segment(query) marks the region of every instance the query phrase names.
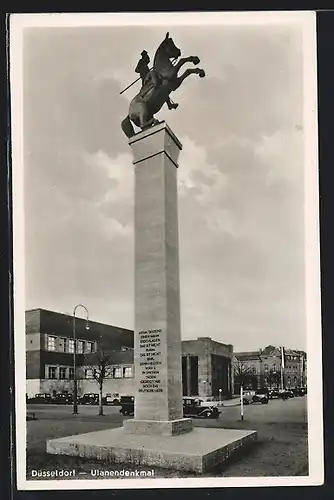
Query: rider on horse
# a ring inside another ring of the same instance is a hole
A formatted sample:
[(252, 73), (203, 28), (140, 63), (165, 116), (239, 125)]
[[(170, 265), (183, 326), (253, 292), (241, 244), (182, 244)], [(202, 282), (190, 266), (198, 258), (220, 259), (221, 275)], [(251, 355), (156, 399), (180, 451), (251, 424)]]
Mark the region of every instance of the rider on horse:
[[(158, 72), (153, 69), (150, 70), (148, 66), (150, 59), (146, 50), (141, 52), (141, 58), (137, 64), (134, 72), (139, 73), (142, 81), (142, 90), (145, 84), (150, 78), (155, 88), (156, 88), (162, 84), (162, 77)], [(168, 97), (166, 103), (169, 109), (176, 109), (179, 104), (175, 103)]]
[[(138, 63), (135, 71), (140, 74), (143, 84), (138, 94), (133, 97), (129, 105), (127, 116), (121, 121), (121, 127), (126, 136), (130, 138), (136, 134), (133, 124), (143, 131), (160, 123), (154, 115), (159, 112), (164, 104), (167, 103), (169, 109), (174, 109), (178, 106), (169, 99), (170, 94), (179, 88), (185, 79), (192, 74), (196, 74), (202, 79), (205, 75), (205, 70), (198, 68), (188, 68), (179, 76), (179, 71), (183, 65), (189, 62), (196, 66), (200, 61), (199, 57), (195, 56), (181, 57), (181, 52), (167, 32), (165, 37), (156, 50), (154, 58), (153, 70), (148, 67), (150, 59), (146, 51), (141, 52), (142, 58)], [(138, 79), (123, 90), (121, 94), (135, 83)]]

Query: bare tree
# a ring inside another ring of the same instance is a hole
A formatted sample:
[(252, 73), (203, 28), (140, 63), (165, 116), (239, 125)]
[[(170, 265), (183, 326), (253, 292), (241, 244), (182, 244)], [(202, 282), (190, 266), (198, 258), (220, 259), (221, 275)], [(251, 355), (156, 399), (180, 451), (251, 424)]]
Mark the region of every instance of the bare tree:
[(234, 366), (234, 382), (240, 387), (244, 387), (248, 385), (249, 384), (251, 384), (254, 378), (254, 374), (252, 368), (248, 366), (243, 364), (242, 362), (238, 360)]
[(102, 397), (103, 393), (103, 387), (105, 379), (111, 375), (112, 369), (111, 362), (112, 358), (110, 350), (106, 350), (102, 345), (99, 345), (97, 351), (88, 356), (87, 359), (88, 362), (92, 371), (92, 376), (94, 380), (98, 383), (99, 389), (99, 415), (103, 416), (103, 401)]

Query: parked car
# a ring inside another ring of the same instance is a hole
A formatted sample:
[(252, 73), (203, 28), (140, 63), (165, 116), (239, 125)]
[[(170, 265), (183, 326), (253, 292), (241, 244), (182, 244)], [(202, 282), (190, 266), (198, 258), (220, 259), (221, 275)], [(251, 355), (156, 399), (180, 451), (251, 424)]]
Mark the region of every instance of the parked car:
[(63, 393), (59, 393), (53, 396), (52, 397), (52, 403), (57, 404), (69, 404), (73, 403), (73, 397), (71, 394)]
[(277, 399), (281, 396), (279, 396), (279, 391), (277, 390), (269, 390), (269, 391), (268, 395), (269, 399)]
[(108, 393), (103, 399), (103, 403), (106, 405), (120, 405), (120, 395), (117, 393), (113, 393), (115, 394)]
[(266, 388), (262, 388), (264, 389), (259, 389), (255, 391), (255, 395), (253, 397), (253, 403), (257, 403), (258, 402), (262, 404), (268, 404), (269, 400), (269, 390)]
[(183, 397), (183, 416), (186, 417), (212, 418), (219, 418), (220, 412), (216, 405), (209, 403), (197, 398)]
[(130, 415), (130, 416), (134, 415), (134, 404), (135, 398), (132, 396), (122, 396), (120, 399), (120, 404), (121, 406), (120, 413), (124, 415)]
[(292, 390), (293, 393), (295, 397), (305, 396), (306, 392), (306, 389), (304, 388), (296, 388)]
[(269, 398), (267, 389), (263, 390), (260, 389), (256, 391), (246, 391), (243, 395), (243, 404), (247, 405), (248, 404), (259, 403), (264, 404), (268, 404)]
[(294, 392), (293, 394), (292, 390), (284, 389), (279, 391), (280, 397), (281, 398), (285, 400), (294, 397)]
[(86, 404), (91, 405), (98, 405), (99, 403), (99, 394), (93, 393), (86, 393), (80, 398), (79, 399), (79, 404), (86, 405)]
[(246, 405), (251, 404), (253, 401), (253, 396), (255, 395), (255, 391), (244, 391), (242, 401), (243, 399), (243, 404)]
[(28, 399), (28, 403), (39, 404), (48, 404), (52, 403), (52, 398), (51, 394), (47, 393), (38, 393), (32, 398)]

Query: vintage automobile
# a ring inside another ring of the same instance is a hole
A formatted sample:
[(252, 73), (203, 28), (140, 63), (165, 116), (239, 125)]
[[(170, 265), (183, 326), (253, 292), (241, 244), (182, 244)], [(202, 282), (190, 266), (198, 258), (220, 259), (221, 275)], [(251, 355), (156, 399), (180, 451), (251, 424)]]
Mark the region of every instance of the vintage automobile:
[(306, 392), (307, 392), (305, 388), (299, 388), (301, 387), (292, 389), (292, 391), (294, 395), (294, 396), (298, 397), (303, 396), (305, 396)]
[(114, 394), (108, 393), (107, 393), (105, 397), (103, 399), (103, 404), (108, 405), (112, 405), (117, 406), (115, 405), (120, 405), (120, 395), (117, 393), (112, 393)]
[(258, 402), (262, 404), (268, 404), (269, 400), (269, 391), (267, 388), (263, 388), (255, 391), (255, 395), (253, 397), (253, 403), (257, 403)]
[(28, 399), (27, 402), (31, 404), (31, 403), (36, 404), (48, 404), (52, 403), (52, 398), (51, 394), (47, 393), (38, 393), (33, 397)]
[(268, 404), (269, 400), (268, 394), (268, 390), (266, 389), (258, 389), (260, 390), (252, 391), (246, 391), (243, 395), (243, 404), (246, 405), (255, 403)]
[(255, 391), (250, 391), (250, 390), (248, 391), (244, 391), (243, 394), (243, 404), (246, 405), (251, 404), (253, 401), (253, 396), (255, 395)]
[(279, 391), (280, 397), (280, 398), (284, 400), (295, 397), (294, 396), (294, 394), (292, 390), (287, 389), (283, 389)]
[(93, 393), (85, 393), (79, 400), (79, 404), (84, 405), (98, 405), (99, 403), (99, 394)]
[(121, 406), (120, 413), (124, 415), (128, 415), (130, 416), (134, 415), (134, 402), (135, 398), (132, 396), (122, 396), (120, 399), (120, 404)]
[(216, 405), (209, 404), (198, 398), (184, 397), (183, 400), (183, 416), (186, 417), (211, 418), (219, 418), (220, 412)]
[(52, 396), (52, 403), (55, 404), (69, 404), (73, 403), (73, 398), (71, 394), (65, 393), (59, 393)]
[(269, 390), (268, 397), (269, 395), (269, 399), (278, 399), (279, 397), (279, 391), (274, 389), (275, 390)]

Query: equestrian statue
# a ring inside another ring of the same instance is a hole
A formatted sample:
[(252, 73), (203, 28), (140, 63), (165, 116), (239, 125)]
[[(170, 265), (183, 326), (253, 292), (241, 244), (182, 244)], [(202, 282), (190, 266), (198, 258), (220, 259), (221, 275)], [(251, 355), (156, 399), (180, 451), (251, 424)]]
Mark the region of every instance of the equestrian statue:
[[(182, 75), (178, 76), (178, 72), (183, 65), (188, 62), (198, 65), (201, 60), (196, 56), (192, 56), (181, 58), (181, 51), (175, 45), (168, 32), (163, 41), (158, 48), (155, 54), (152, 69), (149, 68), (150, 58), (145, 50), (141, 53), (141, 57), (134, 71), (139, 74), (142, 84), (141, 88), (138, 94), (134, 97), (130, 103), (128, 116), (122, 121), (121, 126), (124, 133), (129, 138), (136, 134), (132, 125), (134, 124), (142, 130), (144, 130), (160, 122), (153, 116), (162, 108), (165, 102), (170, 110), (178, 108), (178, 104), (173, 102), (170, 98), (170, 93), (176, 90), (190, 74), (198, 74), (202, 79), (205, 75), (204, 69), (195, 68), (189, 68), (184, 71)], [(130, 84), (122, 93), (134, 84)]]

